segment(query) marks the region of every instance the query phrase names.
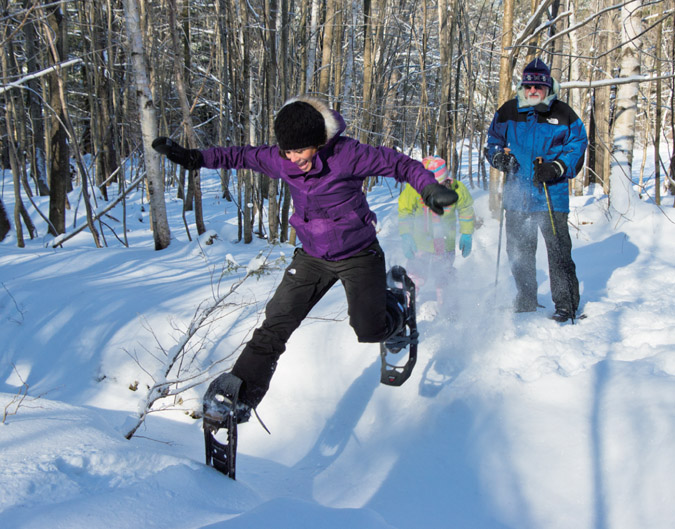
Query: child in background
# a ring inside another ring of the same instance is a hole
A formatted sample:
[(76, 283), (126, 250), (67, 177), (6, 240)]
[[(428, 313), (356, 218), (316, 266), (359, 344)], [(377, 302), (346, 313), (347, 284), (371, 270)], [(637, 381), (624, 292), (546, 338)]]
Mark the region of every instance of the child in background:
[(459, 220), (459, 249), (465, 259), (471, 253), (475, 219), (472, 196), (464, 184), (449, 177), (445, 160), (437, 156), (428, 156), (423, 159), (423, 165), (434, 174), (436, 181), (457, 194), (459, 200), (445, 208), (443, 216), (438, 215), (428, 208), (417, 191), (411, 185), (406, 184), (398, 199), (399, 230), (402, 240), (404, 254), (407, 259), (406, 269), (419, 288), (427, 282), (436, 286), (436, 300), (439, 306), (449, 301), (445, 292), (453, 282), (457, 224)]

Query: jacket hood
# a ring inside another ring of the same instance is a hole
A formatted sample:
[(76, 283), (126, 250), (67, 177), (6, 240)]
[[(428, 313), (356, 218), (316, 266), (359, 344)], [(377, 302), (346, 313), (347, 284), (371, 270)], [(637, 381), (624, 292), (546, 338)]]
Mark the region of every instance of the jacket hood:
[[(535, 106), (535, 110), (539, 110), (542, 106), (548, 109), (553, 101), (557, 98), (560, 90), (560, 85), (558, 81), (553, 78), (551, 78), (553, 85), (545, 99), (540, 103)], [(525, 92), (522, 81), (518, 84), (517, 93), (518, 109), (526, 109), (532, 107), (526, 101)]]

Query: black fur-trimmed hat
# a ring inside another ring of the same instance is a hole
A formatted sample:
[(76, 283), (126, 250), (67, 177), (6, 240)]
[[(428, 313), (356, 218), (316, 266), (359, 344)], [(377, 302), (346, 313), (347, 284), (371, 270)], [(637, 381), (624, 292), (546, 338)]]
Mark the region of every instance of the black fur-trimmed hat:
[(274, 121), (274, 129), (278, 147), (282, 151), (324, 146), (338, 131), (338, 125), (331, 111), (325, 103), (310, 96), (298, 96), (287, 101), (278, 112)]
[(282, 151), (312, 147), (318, 147), (326, 143), (326, 128), (323, 116), (316, 108), (307, 102), (299, 100), (295, 100), (284, 105), (277, 114), (274, 123), (274, 130), (278, 145)]

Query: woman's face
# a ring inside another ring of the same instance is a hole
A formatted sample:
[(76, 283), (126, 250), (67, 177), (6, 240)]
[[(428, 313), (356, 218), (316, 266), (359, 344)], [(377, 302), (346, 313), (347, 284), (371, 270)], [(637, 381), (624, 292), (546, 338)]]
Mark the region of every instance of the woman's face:
[(283, 151), (283, 153), (288, 160), (297, 165), (300, 170), (305, 173), (310, 171), (312, 167), (312, 159), (318, 150), (317, 147), (307, 147), (300, 149), (295, 149)]

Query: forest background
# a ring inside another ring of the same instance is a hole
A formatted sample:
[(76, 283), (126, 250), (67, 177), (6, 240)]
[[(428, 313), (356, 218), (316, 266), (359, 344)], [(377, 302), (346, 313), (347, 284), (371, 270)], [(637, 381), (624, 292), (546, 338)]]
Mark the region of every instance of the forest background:
[[(674, 126), (675, 11), (668, 1), (548, 0), (527, 2), (459, 0), (417, 1), (367, 0), (222, 0), (210, 1), (68, 0), (53, 2), (0, 0), (2, 52), (0, 98), (1, 164), (14, 175), (14, 211), (6, 211), (0, 202), (0, 241), (13, 228), (18, 246), (38, 235), (26, 209), (36, 195), (49, 195), (49, 212), (38, 211), (49, 227), (53, 246), (62, 245), (75, 233), (87, 228), (96, 246), (106, 246), (106, 230), (127, 245), (126, 236), (105, 226), (105, 212), (139, 186), (145, 187), (150, 205), (155, 249), (168, 247), (171, 237), (163, 197), (167, 185), (184, 201), (184, 228), (188, 230), (187, 214), (193, 215), (198, 233), (204, 233), (199, 173), (164, 164), (149, 145), (157, 135), (167, 135), (193, 148), (221, 145), (273, 143), (273, 114), (289, 96), (307, 92), (324, 98), (347, 118), (348, 134), (370, 144), (389, 146), (413, 155), (437, 154), (447, 159), (456, 177), (463, 153), (479, 152), (489, 123), (498, 105), (513, 96), (522, 67), (536, 55), (548, 63), (562, 87), (562, 96), (584, 120), (590, 140), (584, 172), (570, 185), (570, 192), (580, 196), (589, 183), (601, 183), (615, 211), (623, 212), (634, 185), (630, 178), (634, 145), (655, 150), (655, 203), (675, 191), (672, 169)], [(286, 185), (258, 173), (221, 171), (222, 195), (239, 209), (239, 239), (248, 244), (255, 237), (294, 242), (294, 235), (287, 222), (292, 204)], [(489, 189), (491, 211), (499, 209), (499, 174), (487, 174), (484, 163), (468, 159), (467, 186)], [(66, 227), (66, 209), (81, 206), (86, 210), (87, 225)], [(81, 202), (70, 204), (67, 193), (79, 187)], [(671, 160), (661, 158), (665, 142)], [(474, 148), (457, 148), (465, 142)]]

